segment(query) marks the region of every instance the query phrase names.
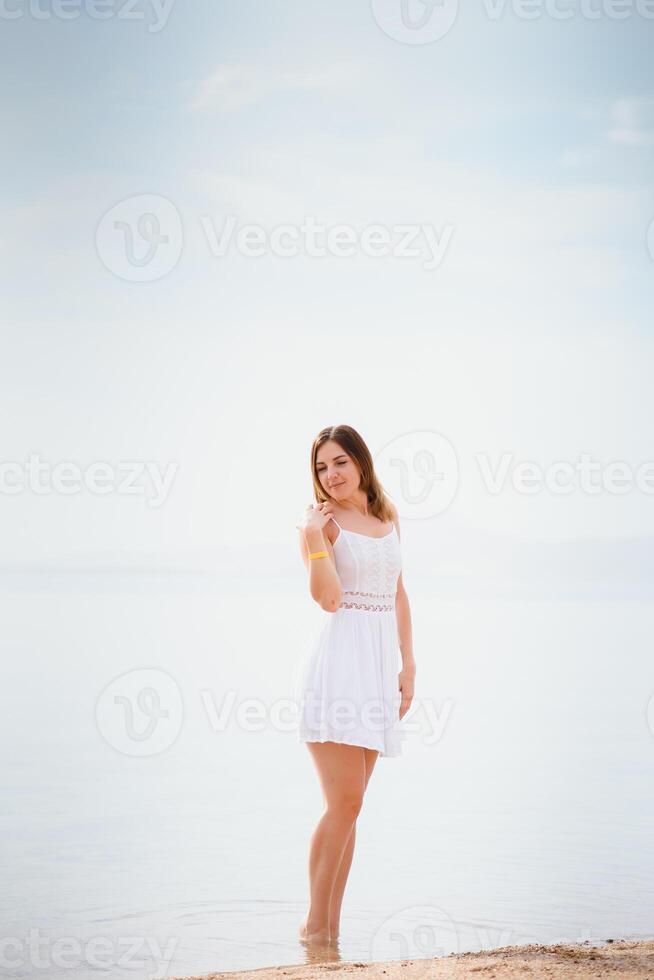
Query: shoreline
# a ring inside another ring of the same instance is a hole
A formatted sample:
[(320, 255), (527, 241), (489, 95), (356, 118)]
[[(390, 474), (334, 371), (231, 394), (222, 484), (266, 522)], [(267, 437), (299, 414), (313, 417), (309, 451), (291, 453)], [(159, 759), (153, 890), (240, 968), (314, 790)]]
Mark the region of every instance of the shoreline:
[(362, 980), (450, 980), (465, 980), (478, 977), (482, 980), (524, 977), (552, 980), (568, 980), (572, 978), (628, 977), (632, 980), (654, 980), (654, 938), (646, 940), (606, 940), (600, 944), (587, 940), (580, 943), (532, 944), (502, 947), (488, 951), (459, 953), (435, 958), (395, 960), (371, 963), (327, 961), (266, 967), (249, 970), (172, 977), (168, 980), (315, 980), (355, 975)]

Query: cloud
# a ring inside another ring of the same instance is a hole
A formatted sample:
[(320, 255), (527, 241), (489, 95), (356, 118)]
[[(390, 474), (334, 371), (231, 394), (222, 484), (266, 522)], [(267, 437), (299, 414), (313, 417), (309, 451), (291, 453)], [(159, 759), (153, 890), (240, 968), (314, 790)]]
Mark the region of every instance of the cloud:
[(190, 184), (212, 210), (216, 208), (222, 213), (236, 213), (243, 220), (273, 223), (293, 219), (300, 220), (311, 205), (289, 187), (285, 187), (278, 181), (262, 178), (252, 179), (247, 176), (218, 171), (189, 170), (187, 176)]
[(206, 111), (233, 112), (262, 102), (276, 94), (295, 91), (346, 92), (356, 82), (357, 73), (353, 66), (334, 64), (323, 70), (285, 70), (273, 66), (243, 65), (224, 65), (219, 67), (199, 84), (189, 106), (195, 111)]
[(640, 99), (623, 99), (615, 100), (611, 105), (612, 126), (607, 133), (608, 141), (634, 146), (647, 146), (654, 145), (654, 98), (642, 98)]

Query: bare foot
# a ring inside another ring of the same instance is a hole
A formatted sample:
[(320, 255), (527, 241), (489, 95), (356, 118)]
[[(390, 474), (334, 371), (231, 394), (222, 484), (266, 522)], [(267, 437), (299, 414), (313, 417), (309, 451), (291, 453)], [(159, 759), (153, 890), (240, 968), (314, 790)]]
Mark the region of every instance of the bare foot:
[(312, 930), (306, 919), (302, 923), (299, 930), (299, 940), (304, 949), (307, 963), (312, 965), (341, 962), (341, 955), (338, 940), (330, 938), (326, 930)]
[(299, 928), (299, 938), (304, 941), (319, 944), (328, 944), (330, 940), (330, 936), (329, 929), (316, 929), (312, 926), (308, 925), (306, 916)]

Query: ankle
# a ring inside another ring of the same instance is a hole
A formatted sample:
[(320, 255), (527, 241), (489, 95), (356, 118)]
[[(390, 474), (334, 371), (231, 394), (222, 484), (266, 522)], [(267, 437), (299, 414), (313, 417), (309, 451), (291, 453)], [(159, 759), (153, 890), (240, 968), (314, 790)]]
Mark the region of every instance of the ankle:
[(329, 923), (323, 920), (322, 921), (316, 918), (312, 918), (310, 914), (306, 917), (305, 926), (307, 933), (329, 933)]

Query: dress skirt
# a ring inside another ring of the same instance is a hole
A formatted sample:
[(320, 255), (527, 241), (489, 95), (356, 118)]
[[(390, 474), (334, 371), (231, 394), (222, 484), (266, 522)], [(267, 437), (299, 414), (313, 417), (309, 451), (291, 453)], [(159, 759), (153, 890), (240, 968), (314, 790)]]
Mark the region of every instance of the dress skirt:
[(405, 736), (399, 717), (400, 695), (398, 677), (402, 664), (398, 641), (395, 609), (382, 611), (341, 607), (333, 613), (325, 613), (326, 619), (308, 654), (297, 667), (294, 685), (295, 700), (298, 710), (298, 742), (336, 742), (378, 750), (380, 756), (394, 757), (401, 754), (402, 742)]

